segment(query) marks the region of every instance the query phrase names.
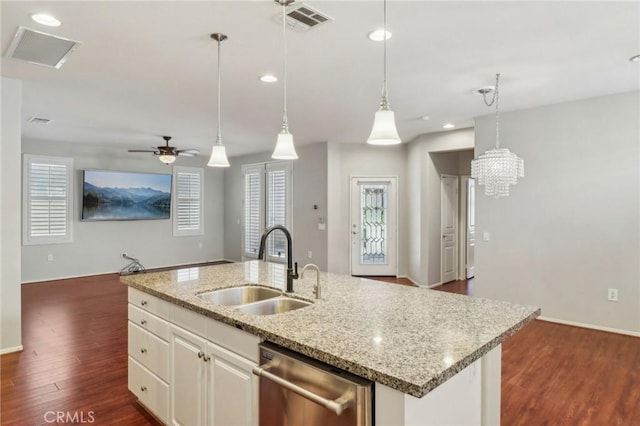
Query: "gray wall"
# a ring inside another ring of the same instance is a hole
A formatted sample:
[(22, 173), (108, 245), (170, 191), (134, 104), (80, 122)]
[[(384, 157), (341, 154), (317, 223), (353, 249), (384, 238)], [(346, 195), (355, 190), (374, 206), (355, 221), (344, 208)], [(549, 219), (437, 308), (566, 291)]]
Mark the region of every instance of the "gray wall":
[[(319, 218), (327, 218), (327, 143), (316, 143), (308, 145), (296, 147), (299, 159), (293, 162), (293, 218), (294, 258), (301, 266), (307, 263), (316, 263), (321, 270), (327, 270), (327, 232), (318, 228)], [(263, 153), (230, 158), (231, 167), (225, 170), (224, 226), (225, 230), (224, 250), (226, 259), (240, 261), (242, 256), (241, 239), (242, 177), (242, 165), (256, 163), (273, 161), (270, 152)], [(308, 257), (308, 251), (312, 251), (312, 258)], [(312, 209), (314, 204), (318, 206), (317, 210)]]
[[(421, 135), (408, 145), (408, 174), (412, 177), (409, 181), (407, 210), (408, 220), (408, 275), (415, 283), (425, 286), (433, 286), (440, 283), (440, 251), (441, 234), (440, 230), (441, 196), (440, 174), (446, 172), (459, 175), (470, 174), (470, 163), (474, 141), (474, 129), (462, 129), (458, 130)], [(469, 165), (464, 166), (467, 160)]]
[(21, 192), (19, 183), (21, 179), (21, 108), (22, 102), (21, 81), (2, 78), (1, 83), (1, 123), (0, 156), (0, 353), (10, 352), (22, 349), (21, 326), (21, 273), (20, 269), (21, 259), (20, 245), (21, 241)]
[(350, 268), (350, 217), (350, 176), (398, 176), (398, 275), (403, 276), (407, 274), (407, 239), (408, 226), (407, 191), (408, 185), (407, 162), (407, 144), (396, 146), (373, 146), (363, 143), (355, 144), (328, 143), (328, 177), (329, 195), (328, 242), (330, 249), (328, 261), (329, 272), (349, 274)]
[[(124, 252), (139, 259), (145, 267), (150, 268), (223, 259), (223, 174), (221, 170), (207, 167), (205, 155), (194, 158), (179, 158), (174, 165), (201, 167), (205, 170), (204, 193), (204, 236), (173, 237), (172, 219), (164, 220), (85, 222), (80, 221), (82, 182), (82, 169), (95, 169), (165, 173), (172, 173), (172, 167), (163, 164), (151, 155), (126, 153), (126, 149), (102, 148), (87, 144), (69, 144), (24, 140), (22, 153), (74, 157), (74, 198), (73, 243), (67, 244), (28, 245), (22, 247), (22, 282), (40, 281), (68, 277), (117, 272), (129, 262), (119, 256)], [(53, 255), (54, 261), (47, 261), (49, 253)]]
[[(490, 231), (490, 242), (478, 241), (476, 248), (476, 295), (539, 306), (543, 316), (561, 320), (640, 333), (640, 193), (639, 92), (631, 92), (503, 114), (501, 118), (501, 144), (524, 159), (526, 176), (513, 187), (509, 197), (496, 200), (485, 196), (481, 186), (476, 191), (476, 230), (478, 235)], [(483, 152), (495, 143), (493, 116), (476, 119), (476, 153)], [(618, 288), (619, 303), (607, 301), (607, 288)]]

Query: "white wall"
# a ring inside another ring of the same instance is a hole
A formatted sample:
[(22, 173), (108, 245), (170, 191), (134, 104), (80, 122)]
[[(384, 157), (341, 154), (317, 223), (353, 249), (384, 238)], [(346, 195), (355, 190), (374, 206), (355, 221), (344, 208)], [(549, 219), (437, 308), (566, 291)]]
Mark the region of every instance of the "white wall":
[[(293, 161), (293, 227), (292, 231), (294, 250), (294, 260), (301, 266), (307, 263), (316, 263), (321, 270), (327, 270), (327, 232), (318, 228), (318, 222), (327, 216), (327, 144), (323, 142), (309, 145), (299, 146), (296, 149), (300, 159)], [(224, 218), (225, 233), (224, 248), (226, 259), (240, 261), (242, 256), (241, 237), (242, 177), (242, 165), (256, 163), (274, 161), (271, 157), (271, 152), (261, 153), (230, 158), (231, 167), (225, 170), (225, 185)], [(312, 251), (312, 258), (308, 257), (308, 251)], [(312, 209), (314, 204), (318, 206), (317, 210)]]
[(0, 176), (0, 353), (9, 352), (22, 349), (21, 322), (21, 290), (20, 286), (21, 276), (20, 266), (21, 260), (20, 246), (21, 240), (20, 224), (21, 220), (21, 192), (19, 183), (21, 179), (21, 163), (20, 159), (21, 139), (21, 110), (22, 106), (21, 81), (2, 78), (0, 87), (1, 103)]
[[(639, 92), (631, 92), (503, 114), (501, 118), (501, 144), (524, 159), (526, 176), (512, 189), (510, 197), (496, 200), (483, 195), (482, 186), (476, 189), (476, 233), (490, 232), (490, 242), (479, 241), (476, 247), (476, 295), (539, 306), (544, 317), (639, 333), (640, 329), (640, 124)], [(476, 152), (483, 152), (494, 144), (494, 118), (489, 116), (476, 119)], [(618, 288), (619, 303), (607, 301), (607, 288)]]
[(355, 144), (328, 143), (328, 222), (327, 226), (328, 234), (328, 271), (336, 273), (349, 273), (350, 267), (350, 257), (349, 253), (350, 243), (350, 176), (398, 176), (398, 275), (403, 276), (407, 274), (407, 242), (408, 222), (407, 195), (408, 191), (407, 154), (406, 144), (395, 146), (372, 146), (364, 143)]
[[(179, 158), (174, 165), (201, 167), (205, 169), (204, 194), (204, 236), (173, 237), (172, 219), (164, 220), (81, 222), (80, 218), (83, 169), (97, 169), (141, 172), (172, 173), (172, 167), (165, 165), (150, 155), (128, 153), (122, 148), (103, 148), (86, 144), (67, 144), (24, 140), (22, 153), (74, 157), (74, 199), (73, 244), (28, 245), (22, 247), (22, 281), (28, 282), (115, 272), (129, 263), (120, 257), (123, 252), (139, 259), (145, 267), (150, 268), (218, 260), (223, 259), (223, 174), (221, 170), (207, 167), (205, 156), (190, 158)], [(54, 261), (47, 261), (49, 253), (53, 255)]]
[(408, 173), (411, 177), (408, 190), (408, 238), (407, 243), (410, 250), (408, 254), (408, 277), (419, 285), (432, 286), (440, 283), (440, 233), (441, 198), (440, 173), (461, 174), (469, 174), (470, 170), (461, 165), (472, 158), (471, 150), (474, 146), (474, 133), (472, 128), (459, 130), (421, 135), (408, 145)]

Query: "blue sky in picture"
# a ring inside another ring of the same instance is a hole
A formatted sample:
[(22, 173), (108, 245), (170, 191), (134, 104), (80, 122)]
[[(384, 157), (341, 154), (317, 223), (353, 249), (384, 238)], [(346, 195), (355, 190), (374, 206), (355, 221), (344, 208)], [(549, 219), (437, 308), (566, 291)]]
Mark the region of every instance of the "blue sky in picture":
[(170, 193), (171, 181), (171, 175), (167, 174), (142, 173), (124, 172), (100, 171), (84, 170), (84, 181), (101, 188), (151, 188), (163, 192)]

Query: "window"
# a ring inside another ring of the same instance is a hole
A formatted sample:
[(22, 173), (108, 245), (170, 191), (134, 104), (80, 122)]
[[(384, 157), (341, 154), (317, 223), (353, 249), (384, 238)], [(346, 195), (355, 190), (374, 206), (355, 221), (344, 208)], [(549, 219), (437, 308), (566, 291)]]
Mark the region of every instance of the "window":
[(204, 172), (202, 168), (183, 167), (175, 166), (173, 179), (174, 191), (173, 223), (174, 227), (173, 236), (181, 236), (204, 235), (203, 212), (203, 180)]
[[(243, 181), (242, 238), (243, 250), (243, 256), (247, 258), (257, 258), (261, 235), (267, 227), (278, 224), (286, 226), (291, 231), (292, 219), (291, 208), (292, 204), (291, 189), (291, 179), (292, 167), (290, 162), (274, 162), (248, 165), (244, 165), (242, 169)], [(286, 255), (286, 239), (282, 233), (276, 232), (269, 237), (267, 247), (267, 260), (284, 262)]]
[(72, 242), (73, 167), (73, 159), (60, 157), (45, 157), (30, 155), (24, 155), (24, 162), (23, 231), (23, 243), (27, 245), (36, 244), (67, 243)]

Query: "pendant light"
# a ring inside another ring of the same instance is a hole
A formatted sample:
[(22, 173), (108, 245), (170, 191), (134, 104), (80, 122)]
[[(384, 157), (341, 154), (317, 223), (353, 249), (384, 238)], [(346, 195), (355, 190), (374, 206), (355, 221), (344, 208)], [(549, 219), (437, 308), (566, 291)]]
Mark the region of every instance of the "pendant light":
[(283, 50), (283, 117), (281, 130), (277, 137), (276, 145), (272, 157), (273, 159), (292, 160), (298, 158), (295, 148), (293, 137), (289, 130), (287, 112), (287, 60), (286, 37), (286, 7), (294, 2), (294, 0), (275, 0), (275, 2), (280, 4), (282, 8)]
[(373, 128), (367, 142), (368, 144), (379, 145), (391, 145), (400, 144), (401, 142), (395, 123), (394, 112), (390, 110), (390, 106), (388, 101), (387, 82), (387, 45), (386, 4), (386, 0), (383, 1), (383, 14), (384, 18), (383, 29), (383, 40), (384, 74), (382, 94), (379, 110), (375, 114)]
[(524, 161), (506, 148), (500, 148), (499, 133), (499, 78), (500, 74), (496, 74), (496, 81), (493, 99), (489, 103), (485, 96), (493, 90), (489, 88), (480, 89), (476, 92), (483, 95), (484, 102), (488, 106), (492, 106), (495, 102), (496, 140), (496, 148), (488, 150), (472, 161), (471, 166), (471, 176), (477, 180), (479, 185), (485, 186), (485, 194), (497, 198), (504, 197), (509, 195), (509, 185), (515, 185), (518, 178), (524, 177)]
[(212, 148), (211, 156), (207, 165), (211, 167), (229, 167), (230, 165), (227, 158), (225, 146), (222, 144), (221, 131), (221, 77), (220, 46), (221, 42), (228, 38), (227, 36), (221, 33), (211, 33), (211, 38), (217, 41), (218, 47), (218, 71), (217, 94), (217, 112), (218, 116), (217, 127), (217, 135), (216, 140)]

